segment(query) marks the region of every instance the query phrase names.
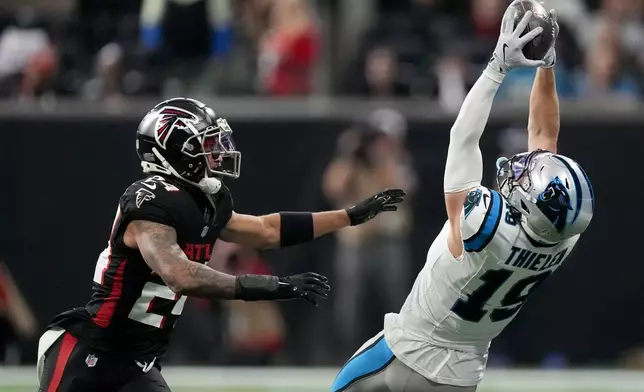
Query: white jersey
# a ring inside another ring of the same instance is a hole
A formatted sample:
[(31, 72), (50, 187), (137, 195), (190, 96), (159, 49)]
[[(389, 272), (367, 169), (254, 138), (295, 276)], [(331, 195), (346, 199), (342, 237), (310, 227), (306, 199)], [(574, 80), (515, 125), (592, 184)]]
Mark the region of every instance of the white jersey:
[(480, 186), (468, 194), (461, 217), (461, 230), (465, 252), (459, 259), (453, 258), (446, 243), (450, 228), (448, 221), (429, 249), (426, 262), (400, 312), (387, 314), (384, 323), (385, 337), (391, 349), (398, 359), (427, 378), (438, 383), (460, 386), (476, 386), (483, 377), (490, 343), (514, 318), (531, 293), (562, 264), (578, 240), (579, 235), (551, 246), (541, 244), (527, 235), (498, 192)]

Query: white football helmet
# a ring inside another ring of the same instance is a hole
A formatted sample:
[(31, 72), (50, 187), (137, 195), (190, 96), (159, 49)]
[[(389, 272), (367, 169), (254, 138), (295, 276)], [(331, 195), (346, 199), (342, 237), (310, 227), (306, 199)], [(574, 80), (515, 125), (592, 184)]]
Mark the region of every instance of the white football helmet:
[(521, 215), (521, 224), (528, 234), (548, 243), (554, 243), (583, 233), (589, 225), (594, 211), (594, 193), (589, 178), (579, 164), (567, 157), (543, 150), (518, 154), (510, 159), (500, 158), (497, 162), (497, 183), (501, 194), (511, 207)]

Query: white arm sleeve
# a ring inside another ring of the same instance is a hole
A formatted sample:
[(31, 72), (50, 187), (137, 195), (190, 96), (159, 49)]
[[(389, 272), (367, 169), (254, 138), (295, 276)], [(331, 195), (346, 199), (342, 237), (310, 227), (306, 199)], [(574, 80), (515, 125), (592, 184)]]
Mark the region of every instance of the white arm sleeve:
[(504, 77), (503, 74), (488, 66), (469, 92), (461, 108), (450, 134), (450, 140), (444, 178), (444, 193), (455, 193), (479, 186), (481, 183), (483, 171), (483, 163), (482, 156), (479, 146), (479, 142), (489, 117), (495, 95)]

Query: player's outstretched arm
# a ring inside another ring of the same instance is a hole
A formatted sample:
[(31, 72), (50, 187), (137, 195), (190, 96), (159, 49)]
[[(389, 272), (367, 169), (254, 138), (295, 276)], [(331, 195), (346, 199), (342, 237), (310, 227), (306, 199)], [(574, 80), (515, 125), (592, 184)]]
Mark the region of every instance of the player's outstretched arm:
[(226, 274), (189, 260), (177, 243), (176, 231), (170, 226), (148, 221), (133, 221), (128, 226), (125, 238), (126, 246), (138, 248), (145, 261), (152, 270), (158, 274), (172, 291), (178, 294), (213, 299), (239, 299), (248, 301), (304, 299), (317, 306), (317, 298), (325, 299), (330, 288), (326, 277), (313, 273), (308, 273), (280, 278), (275, 276), (263, 275), (251, 275), (235, 276)]
[[(556, 86), (554, 67), (556, 60), (556, 53), (554, 45), (544, 60), (546, 65), (538, 69), (530, 97), (530, 111), (528, 124), (529, 142), (529, 151), (541, 149), (557, 153), (557, 144), (560, 125), (560, 114), (559, 101)], [(555, 22), (555, 39), (558, 37), (559, 27), (556, 21), (556, 14), (553, 9), (550, 12)]]
[(493, 56), (483, 74), (468, 93), (450, 133), (450, 141), (444, 177), (444, 187), (446, 207), (451, 226), (451, 234), (449, 240), (450, 250), (454, 256), (460, 256), (463, 248), (460, 232), (460, 217), (468, 190), (479, 185), (482, 179), (483, 169), (482, 155), (479, 146), (479, 141), (489, 117), (495, 95), (507, 72), (514, 68), (525, 67), (535, 67), (543, 65), (542, 61), (527, 60), (522, 51), (524, 46), (542, 33), (543, 29), (539, 27), (521, 37), (533, 14), (529, 10), (514, 29), (515, 7), (509, 7), (503, 18), (500, 36)]
[(167, 225), (146, 221), (133, 221), (128, 226), (128, 230), (132, 233), (139, 251), (150, 268), (159, 275), (173, 292), (193, 296), (207, 298), (234, 299), (236, 277), (212, 269), (201, 264), (189, 260), (177, 243), (177, 235), (175, 229)]
[(291, 246), (306, 242), (348, 226), (358, 225), (369, 221), (382, 212), (397, 211), (397, 204), (404, 200), (405, 192), (400, 189), (389, 189), (378, 193), (366, 199), (362, 202), (348, 209), (313, 213), (307, 212), (283, 212), (262, 216), (254, 216), (234, 213), (221, 235), (221, 239), (228, 242), (233, 242), (260, 249)]

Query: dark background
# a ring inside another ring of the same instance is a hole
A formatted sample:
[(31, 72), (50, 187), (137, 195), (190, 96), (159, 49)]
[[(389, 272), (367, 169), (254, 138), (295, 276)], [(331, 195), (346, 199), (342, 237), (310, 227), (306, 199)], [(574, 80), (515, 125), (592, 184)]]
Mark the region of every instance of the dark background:
[[(8, 265), (43, 328), (56, 313), (85, 303), (89, 298), (94, 265), (107, 240), (119, 196), (130, 183), (141, 175), (134, 147), (135, 118), (89, 116), (77, 119), (19, 116), (0, 118), (0, 181), (0, 256)], [(582, 117), (564, 120), (559, 151), (582, 163), (594, 185), (597, 209), (592, 224), (569, 259), (529, 302), (505, 333), (493, 344), (493, 350), (510, 355), (521, 363), (536, 364), (552, 353), (565, 354), (575, 365), (610, 364), (625, 351), (643, 343), (644, 317), (641, 311), (644, 294), (644, 261), (640, 257), (642, 214), (638, 200), (644, 192), (641, 169), (642, 124), (635, 121), (599, 121)], [(242, 178), (229, 182), (238, 212), (260, 214), (283, 210), (315, 210), (328, 208), (320, 188), (320, 178), (334, 152), (337, 135), (348, 125), (348, 121), (327, 119), (295, 120), (257, 117), (232, 121), (236, 142), (243, 155)], [(446, 219), (442, 195), (443, 173), (451, 120), (412, 120), (407, 140), (420, 180), (420, 189), (413, 202), (416, 222), (412, 237), (414, 271), (420, 270), (428, 247)], [(290, 333), (284, 361), (291, 365), (340, 365), (319, 352), (335, 350), (330, 343), (330, 304), (314, 309), (301, 304), (282, 305)], [(279, 274), (315, 269), (332, 276), (333, 236), (311, 244), (265, 254)], [(486, 184), (490, 186), (494, 162), (500, 152), (497, 133), (518, 123), (491, 120), (481, 143), (486, 162)], [(35, 360), (35, 342), (27, 342), (24, 347), (33, 355), (24, 359), (32, 364)], [(373, 325), (374, 334), (383, 325)]]

